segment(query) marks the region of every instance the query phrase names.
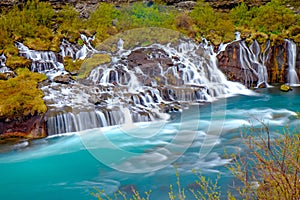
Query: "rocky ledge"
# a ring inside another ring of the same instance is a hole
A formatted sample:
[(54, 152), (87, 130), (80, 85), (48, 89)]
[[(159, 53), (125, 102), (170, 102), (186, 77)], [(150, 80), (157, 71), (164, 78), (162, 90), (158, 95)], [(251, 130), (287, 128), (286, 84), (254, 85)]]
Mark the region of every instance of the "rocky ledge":
[(46, 136), (46, 125), (44, 121), (44, 116), (42, 115), (36, 115), (32, 117), (31, 116), (23, 119), (13, 119), (15, 120), (6, 119), (5, 121), (1, 120), (0, 121), (0, 132), (1, 138), (41, 138)]
[[(258, 65), (264, 65), (266, 68), (267, 78), (266, 82), (272, 85), (280, 84), (289, 82), (289, 65), (292, 64), (288, 62), (292, 62), (295, 61), (294, 65), (296, 74), (300, 77), (300, 48), (294, 44), (294, 52), (292, 52), (291, 41), (287, 41), (281, 44), (270, 46), (266, 49), (267, 44), (262, 44), (256, 47), (250, 46), (248, 49), (245, 44), (241, 46), (242, 41), (239, 41), (231, 43), (226, 47), (225, 51), (223, 51), (218, 55), (219, 67), (229, 80), (234, 81), (240, 82), (249, 87), (253, 87), (257, 85), (259, 77), (257, 75), (257, 71)], [(260, 49), (260, 46), (264, 46), (264, 49)], [(251, 66), (245, 66), (248, 62)]]

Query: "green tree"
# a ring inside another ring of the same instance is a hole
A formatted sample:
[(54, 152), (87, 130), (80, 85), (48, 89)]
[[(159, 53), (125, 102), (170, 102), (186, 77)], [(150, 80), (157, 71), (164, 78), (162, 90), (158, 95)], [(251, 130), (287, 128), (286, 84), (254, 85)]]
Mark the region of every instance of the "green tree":
[(264, 5), (257, 8), (257, 7), (251, 9), (251, 13), (252, 12), (254, 17), (252, 20), (252, 26), (256, 28), (257, 30), (269, 33), (279, 33), (287, 29), (291, 26), (295, 25), (297, 21), (297, 17), (293, 12), (293, 11), (288, 8), (284, 5), (282, 1), (278, 0), (272, 0), (272, 1)]
[(237, 26), (246, 26), (250, 25), (251, 19), (251, 13), (249, 11), (248, 6), (244, 3), (242, 3), (232, 9), (231, 11), (230, 9), (230, 18), (234, 23)]
[(111, 35), (117, 33), (117, 29), (113, 26), (113, 20), (117, 18), (120, 14), (113, 4), (104, 3), (100, 3), (98, 7), (95, 11), (90, 14), (90, 18), (88, 19), (87, 24), (88, 28), (96, 30), (97, 34), (97, 38), (102, 41)]
[(122, 8), (121, 13), (121, 14), (118, 19), (119, 21), (119, 26), (121, 30), (126, 30), (134, 28), (151, 27), (157, 27), (168, 28), (172, 29), (175, 28), (175, 13), (168, 8), (161, 6), (155, 4), (151, 6), (147, 6), (146, 4), (142, 3), (134, 3), (133, 5)]

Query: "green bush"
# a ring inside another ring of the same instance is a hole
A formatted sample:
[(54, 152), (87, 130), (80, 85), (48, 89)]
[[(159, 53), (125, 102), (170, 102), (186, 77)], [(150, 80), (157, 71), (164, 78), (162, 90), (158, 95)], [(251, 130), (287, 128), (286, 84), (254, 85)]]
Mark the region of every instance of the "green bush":
[(113, 4), (104, 3), (100, 3), (98, 7), (95, 11), (90, 14), (90, 18), (88, 19), (87, 24), (88, 28), (91, 29), (95, 30), (97, 33), (97, 38), (98, 40), (102, 41), (112, 35), (117, 33), (117, 29), (113, 25), (113, 20), (117, 18), (118, 17), (120, 13), (115, 7)]
[(299, 21), (299, 15), (294, 14), (292, 10), (286, 7), (283, 1), (277, 0), (272, 0), (272, 1), (262, 6), (249, 9), (245, 3), (241, 3), (230, 11), (230, 15), (231, 19), (236, 26), (252, 27), (257, 31), (268, 33), (278, 34), (282, 33), (290, 27), (296, 25)]
[(47, 108), (43, 100), (43, 93), (38, 87), (38, 82), (45, 80), (46, 76), (42, 74), (30, 72), (27, 68), (20, 68), (16, 70), (17, 74), (17, 77), (6, 80), (0, 80), (0, 119), (4, 119), (8, 118), (13, 119), (21, 119), (26, 116), (38, 114), (46, 112)]
[(250, 9), (253, 13), (254, 17), (252, 20), (252, 26), (256, 28), (257, 30), (269, 33), (279, 33), (287, 29), (291, 26), (295, 25), (295, 24), (297, 20), (296, 15), (279, 0), (272, 0), (272, 1), (263, 6), (256, 8)]
[(127, 6), (122, 8), (118, 20), (119, 21), (118, 26), (121, 30), (126, 30), (134, 28), (151, 27), (158, 27), (174, 29), (175, 27), (175, 12), (170, 9), (166, 7), (160, 6), (155, 4), (151, 6), (147, 6), (147, 4), (137, 2), (139, 3), (134, 3), (133, 5)]
[(63, 37), (67, 39), (72, 42), (76, 42), (80, 35), (80, 30), (86, 28), (85, 24), (83, 20), (79, 18), (79, 14), (75, 9), (73, 6), (65, 5), (67, 6), (63, 6), (61, 10), (56, 14), (56, 22), (58, 25), (57, 32)]
[(230, 18), (234, 23), (237, 26), (249, 26), (252, 18), (251, 14), (248, 7), (245, 3), (242, 3), (232, 9), (230, 12)]
[(217, 44), (221, 43), (223, 41), (228, 41), (234, 39), (233, 35), (235, 29), (233, 24), (229, 19), (229, 15), (225, 13), (220, 13), (216, 11), (206, 2), (202, 1), (198, 1), (196, 5), (192, 11), (190, 12), (190, 16), (195, 24), (197, 25), (197, 30), (198, 34), (205, 37), (214, 43)]
[(47, 50), (49, 47), (49, 42), (53, 36), (53, 34), (50, 28), (52, 23), (52, 19), (54, 15), (54, 11), (49, 3), (34, 1), (28, 1), (26, 5), (22, 9), (16, 6), (7, 12), (2, 14), (0, 18), (0, 27), (1, 33), (0, 40), (0, 44), (3, 49), (6, 45), (11, 44), (16, 40), (23, 41), (27, 38), (34, 40), (38, 38), (42, 43), (48, 43), (42, 50)]

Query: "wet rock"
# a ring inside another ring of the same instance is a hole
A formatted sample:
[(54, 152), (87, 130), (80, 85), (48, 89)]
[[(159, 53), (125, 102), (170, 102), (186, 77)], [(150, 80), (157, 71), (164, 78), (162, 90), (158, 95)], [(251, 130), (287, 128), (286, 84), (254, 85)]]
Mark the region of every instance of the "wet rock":
[(11, 120), (13, 119), (8, 119), (0, 120), (0, 135), (13, 136), (17, 134), (15, 133), (19, 133), (16, 135), (21, 135), (28, 138), (38, 138), (45, 137), (46, 135), (46, 127), (44, 119), (44, 116), (40, 115), (34, 115), (36, 116), (31, 116), (21, 119), (17, 119)]
[(7, 80), (11, 78), (14, 78), (16, 76), (15, 73), (11, 72), (6, 72), (4, 73), (0, 73), (0, 80)]
[[(226, 47), (225, 51), (219, 53), (218, 58), (219, 67), (226, 76), (228, 80), (239, 82), (249, 87), (256, 86), (256, 84), (258, 80), (257, 76), (249, 69), (243, 69), (241, 65), (240, 58), (240, 47), (239, 42), (233, 42)], [(253, 77), (249, 79), (248, 77)]]
[(281, 85), (280, 88), (281, 91), (286, 92), (290, 91), (293, 89), (289, 86), (284, 84), (285, 85)]
[[(217, 57), (219, 66), (223, 73), (227, 76), (228, 80), (240, 82), (249, 87), (258, 87), (257, 85), (258, 79), (257, 75), (251, 68), (256, 69), (257, 65), (253, 63), (246, 69), (242, 67), (241, 63), (241, 59), (244, 59), (241, 53), (240, 41), (229, 44), (224, 51), (219, 53)], [(270, 52), (266, 58), (265, 62), (262, 62), (261, 58), (258, 58), (258, 62), (265, 65), (267, 70), (268, 78), (267, 82), (270, 84), (287, 83), (288, 81), (288, 56), (289, 58), (288, 48), (286, 43), (280, 43), (270, 47)], [(296, 56), (296, 63), (295, 70), (300, 78), (300, 54), (299, 47), (297, 47)], [(267, 44), (261, 44), (261, 49)]]
[(260, 84), (256, 87), (261, 88), (266, 88), (267, 86), (265, 82), (264, 82)]
[(72, 79), (70, 75), (71, 74), (64, 74), (56, 76), (53, 78), (53, 80), (54, 82), (66, 84), (70, 83), (72, 80)]
[(196, 2), (194, 1), (183, 1), (176, 4), (176, 6), (177, 8), (185, 10), (192, 10), (196, 4)]

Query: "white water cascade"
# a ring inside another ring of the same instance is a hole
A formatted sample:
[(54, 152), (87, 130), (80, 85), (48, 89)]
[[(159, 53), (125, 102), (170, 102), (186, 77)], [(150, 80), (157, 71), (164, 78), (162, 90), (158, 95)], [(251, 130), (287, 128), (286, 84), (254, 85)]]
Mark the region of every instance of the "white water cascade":
[(20, 42), (16, 42), (15, 44), (19, 51), (19, 55), (31, 60), (32, 64), (31, 65), (31, 71), (36, 72), (43, 73), (50, 77), (62, 74), (57, 72), (61, 72), (64, 74), (68, 73), (64, 70), (63, 60), (66, 56), (70, 56), (73, 60), (80, 59), (84, 59), (93, 55), (93, 54), (99, 52), (93, 48), (90, 42), (95, 38), (93, 37), (87, 37), (81, 33), (81, 38), (84, 43), (81, 47), (77, 45), (69, 42), (67, 40), (63, 39), (60, 46), (60, 52), (56, 53), (51, 51), (38, 51), (30, 49), (26, 46)]
[(290, 86), (294, 86), (298, 84), (299, 84), (299, 79), (295, 68), (296, 64), (296, 45), (293, 41), (286, 39), (287, 46), (287, 50), (288, 68), (288, 83)]
[(57, 57), (55, 53), (50, 51), (38, 51), (29, 49), (28, 47), (23, 44), (19, 42), (16, 42), (15, 44), (19, 51), (19, 55), (31, 60), (32, 62), (31, 67), (31, 71), (35, 72), (44, 73), (54, 70), (54, 71), (63, 70), (64, 70), (64, 67), (62, 63), (58, 61)]
[(3, 54), (1, 54), (0, 57), (0, 73), (10, 73), (14, 74), (14, 72), (7, 67), (6, 64), (6, 59), (7, 59), (5, 55)]
[[(199, 45), (188, 39), (183, 39), (173, 44), (154, 44), (144, 47), (137, 47), (133, 49), (124, 49), (124, 42), (121, 38), (114, 44), (117, 48), (116, 52), (105, 52), (111, 56), (112, 63), (98, 65), (92, 70), (87, 78), (83, 81), (66, 84), (53, 82), (49, 84), (45, 83), (42, 89), (45, 94), (44, 99), (48, 108), (47, 119), (48, 134), (51, 135), (84, 130), (99, 127), (124, 124), (126, 122), (145, 122), (160, 119), (166, 120), (169, 116), (165, 113), (182, 110), (182, 106), (187, 106), (192, 103), (209, 102), (231, 95), (248, 91), (243, 85), (228, 81), (225, 76), (217, 67), (217, 56), (207, 41)], [(32, 61), (32, 71), (49, 74), (48, 73), (64, 71), (64, 67), (58, 56), (64, 57), (69, 56), (74, 60), (89, 57), (100, 52), (92, 47), (90, 43), (92, 39), (82, 35), (81, 37), (84, 44), (80, 47), (65, 40), (62, 41), (59, 54), (53, 52), (32, 50), (20, 43), (16, 43), (21, 55)]]
[[(245, 84), (250, 83), (250, 85), (254, 82), (254, 78), (258, 79), (256, 85), (258, 88), (261, 84), (265, 84), (268, 88), (268, 74), (267, 70), (266, 65), (265, 65), (270, 56), (270, 41), (267, 42), (266, 46), (262, 52), (261, 49), (257, 41), (255, 39), (254, 42), (250, 45), (249, 49), (248, 47), (245, 42), (246, 41), (241, 41), (239, 42), (240, 50), (240, 58), (239, 58), (241, 66), (245, 74), (246, 80), (245, 79)], [(255, 77), (252, 76), (254, 73)], [(248, 72), (249, 69), (251, 73)]]
[(71, 43), (63, 38), (60, 48), (61, 51), (59, 53), (63, 58), (67, 56), (70, 56), (73, 60), (80, 59), (82, 60), (93, 55), (94, 53), (98, 53), (98, 51), (91, 45), (91, 41), (92, 41), (95, 39), (95, 35), (91, 37), (87, 37), (86, 35), (82, 34), (81, 33), (81, 38), (83, 42), (83, 45), (81, 46)]
[(92, 70), (90, 74), (86, 79), (93, 84), (85, 85), (77, 83), (66, 85), (53, 84), (42, 89), (46, 92), (45, 100), (50, 108), (50, 113), (48, 117), (48, 133), (55, 134), (82, 130), (91, 128), (123, 124), (127, 122), (131, 123), (152, 121), (158, 119), (167, 119), (169, 116), (163, 113), (181, 110), (183, 105), (188, 105), (194, 102), (205, 102), (212, 101), (230, 95), (247, 91), (244, 86), (238, 83), (227, 81), (225, 76), (217, 67), (217, 63), (216, 54), (212, 51), (212, 47), (204, 44), (198, 45), (190, 41), (180, 41), (178, 45), (173, 46), (169, 45), (154, 44), (146, 47), (140, 47), (130, 50), (124, 50), (120, 39), (117, 44), (118, 50), (112, 54), (112, 62), (108, 64), (102, 64)]

